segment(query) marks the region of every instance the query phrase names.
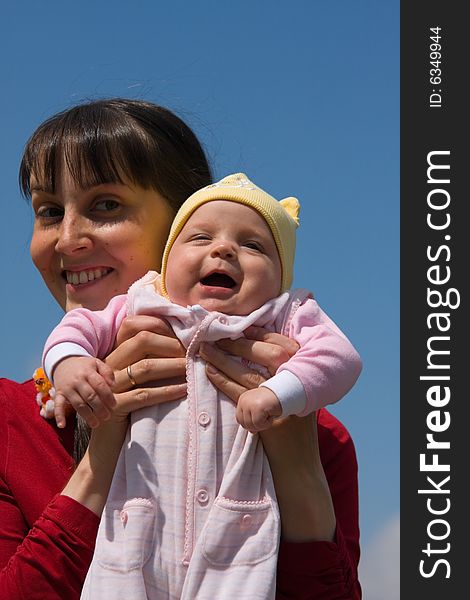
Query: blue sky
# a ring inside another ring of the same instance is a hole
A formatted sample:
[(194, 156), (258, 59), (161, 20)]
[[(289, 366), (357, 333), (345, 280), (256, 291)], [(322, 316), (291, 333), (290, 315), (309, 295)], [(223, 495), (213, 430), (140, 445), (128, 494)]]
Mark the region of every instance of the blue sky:
[(240, 170), (277, 197), (294, 195), (301, 201), (301, 226), (299, 230), (295, 285), (312, 289), (323, 308), (349, 336), (363, 357), (364, 371), (357, 385), (332, 411), (343, 420), (355, 440), (360, 469), (361, 522), (364, 564), (369, 550), (399, 513), (399, 228), (399, 1), (302, 0), (295, 2), (181, 2), (164, 3), (149, 0), (93, 2), (89, 1), (3, 1), (0, 28), (1, 131), (0, 156), (5, 187), (2, 198), (1, 273), (3, 283), (1, 363), (2, 375), (21, 380), (29, 377), (39, 360), (43, 342), (61, 315), (29, 261), (28, 247), (32, 224), (30, 209), (18, 192), (17, 173), (23, 145), (36, 126), (48, 116), (79, 101), (107, 96), (142, 98), (166, 105), (186, 120), (202, 139), (218, 178)]

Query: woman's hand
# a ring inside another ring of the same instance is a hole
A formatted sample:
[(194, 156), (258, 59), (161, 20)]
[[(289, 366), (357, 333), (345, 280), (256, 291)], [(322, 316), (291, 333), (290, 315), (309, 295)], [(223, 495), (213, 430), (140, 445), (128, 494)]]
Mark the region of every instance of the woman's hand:
[[(336, 520), (331, 495), (320, 458), (318, 442), (316, 414), (304, 417), (290, 416), (274, 420), (272, 427), (260, 433), (272, 472), (281, 515), (282, 534), (284, 541), (303, 542), (324, 540), (333, 541), (335, 533)], [(237, 340), (224, 340), (216, 344), (223, 350), (205, 344), (200, 354), (207, 362), (206, 373), (212, 383), (236, 403), (243, 392), (256, 388), (266, 380), (262, 375), (230, 357), (226, 352), (264, 366), (273, 376), (280, 365), (287, 361), (298, 349), (298, 343), (280, 334), (268, 332), (261, 328), (251, 327), (245, 331), (245, 337)]]
[[(115, 381), (113, 388), (116, 399), (116, 406), (113, 413), (113, 421), (126, 420), (129, 413), (136, 409), (182, 398), (186, 395), (186, 386), (185, 379), (186, 367), (185, 350), (167, 323), (158, 317), (136, 315), (128, 317), (124, 320), (117, 337), (117, 347), (104, 361), (114, 369)], [(138, 387), (131, 382), (127, 369), (131, 365), (131, 374)]]
[(233, 359), (229, 354), (241, 357), (249, 361), (266, 367), (270, 374), (274, 375), (279, 367), (295, 354), (300, 346), (296, 341), (277, 333), (271, 332), (259, 327), (251, 326), (244, 331), (245, 337), (234, 340), (227, 339), (217, 342), (216, 347), (208, 344), (203, 344), (200, 350), (200, 354), (208, 363), (206, 371), (209, 378), (214, 385), (235, 402), (244, 391), (256, 388), (267, 379), (244, 364)]

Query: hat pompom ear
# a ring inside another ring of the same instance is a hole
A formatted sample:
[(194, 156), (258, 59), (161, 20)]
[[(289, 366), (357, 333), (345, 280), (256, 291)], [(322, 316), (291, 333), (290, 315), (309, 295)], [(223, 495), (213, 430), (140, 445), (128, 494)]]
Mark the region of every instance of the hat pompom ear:
[(289, 197), (280, 201), (279, 203), (289, 215), (295, 222), (298, 227), (299, 223), (299, 219), (298, 214), (299, 216), (300, 205), (298, 200), (294, 197)]

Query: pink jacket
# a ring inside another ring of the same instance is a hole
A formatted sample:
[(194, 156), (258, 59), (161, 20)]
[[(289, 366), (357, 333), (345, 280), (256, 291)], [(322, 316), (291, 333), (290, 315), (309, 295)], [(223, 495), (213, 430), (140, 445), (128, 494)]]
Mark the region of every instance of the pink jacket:
[[(353, 384), (360, 369), (358, 354), (305, 291), (285, 293), (244, 318), (206, 312), (202, 307), (180, 307), (161, 298), (155, 291), (152, 274), (130, 288), (127, 298), (116, 298), (106, 310), (98, 314), (80, 310), (69, 313), (46, 347), (46, 365), (51, 356), (59, 356), (60, 345), (69, 338), (93, 355), (103, 356), (111, 350), (117, 329), (127, 312), (156, 314), (166, 317), (187, 350), (188, 397), (184, 400), (144, 409), (132, 413), (130, 429), (118, 463), (98, 535), (94, 558), (83, 591), (82, 598), (185, 599), (274, 598), (277, 555), (280, 531), (279, 516), (271, 474), (259, 437), (248, 433), (236, 424), (234, 404), (214, 388), (206, 378), (204, 361), (197, 356), (200, 342), (240, 336), (249, 325), (254, 324), (295, 337), (301, 345), (295, 362), (292, 358), (278, 373), (286, 371), (300, 382), (304, 412), (317, 408), (318, 397), (325, 401), (329, 393), (336, 402)], [(68, 332), (85, 317), (83, 340), (77, 332), (73, 338)], [(114, 315), (110, 328), (105, 321), (109, 314)], [(307, 364), (310, 359), (312, 379), (308, 377)], [(335, 382), (336, 370), (341, 383)], [(287, 381), (281, 379), (281, 390)]]

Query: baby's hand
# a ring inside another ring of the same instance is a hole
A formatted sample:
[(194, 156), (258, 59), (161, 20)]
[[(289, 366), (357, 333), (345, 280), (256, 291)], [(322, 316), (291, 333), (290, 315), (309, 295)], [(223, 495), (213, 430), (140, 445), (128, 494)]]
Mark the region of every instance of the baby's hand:
[(56, 393), (54, 400), (54, 414), (58, 428), (64, 428), (66, 423), (66, 405), (70, 404), (87, 423), (90, 427), (94, 428), (111, 416), (110, 410), (115, 406), (115, 399), (110, 387), (114, 384), (114, 374), (112, 369), (99, 359), (83, 356), (72, 356), (63, 359), (56, 366), (53, 373), (53, 381)]
[(276, 395), (269, 389), (265, 387), (258, 387), (258, 388), (247, 390), (240, 395), (238, 401), (236, 414), (237, 422), (249, 431), (253, 433), (270, 428), (274, 418), (282, 416), (282, 408)]

